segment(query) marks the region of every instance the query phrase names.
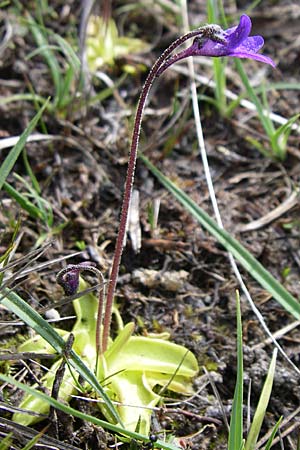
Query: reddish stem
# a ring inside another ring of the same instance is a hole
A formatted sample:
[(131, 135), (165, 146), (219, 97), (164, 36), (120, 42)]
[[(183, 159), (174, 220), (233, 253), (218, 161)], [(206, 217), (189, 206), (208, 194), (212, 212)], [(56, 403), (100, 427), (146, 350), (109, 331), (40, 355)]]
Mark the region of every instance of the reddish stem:
[(126, 231), (126, 226), (134, 179), (139, 139), (143, 112), (150, 89), (155, 79), (159, 74), (159, 70), (170, 54), (185, 41), (195, 36), (205, 34), (206, 26), (192, 31), (180, 37), (171, 44), (161, 55), (156, 61), (152, 67), (143, 86), (139, 99), (137, 107), (128, 164), (120, 221), (111, 271), (107, 294), (105, 312), (103, 324), (103, 328), (102, 351), (105, 352), (107, 348), (110, 329), (113, 301), (123, 249), (123, 244)]

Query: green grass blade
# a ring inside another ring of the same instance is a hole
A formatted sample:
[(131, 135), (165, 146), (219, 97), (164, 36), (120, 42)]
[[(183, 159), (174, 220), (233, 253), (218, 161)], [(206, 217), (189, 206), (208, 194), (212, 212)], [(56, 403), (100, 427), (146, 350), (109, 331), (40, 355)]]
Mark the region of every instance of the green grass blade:
[(275, 425), (273, 429), (270, 437), (267, 442), (265, 449), (266, 450), (270, 450), (271, 446), (272, 446), (273, 440), (279, 428), (282, 421), (283, 417), (281, 416)]
[(162, 184), (166, 187), (183, 206), (192, 214), (205, 229), (216, 238), (221, 245), (234, 256), (245, 269), (252, 275), (254, 279), (276, 299), (282, 306), (296, 318), (300, 320), (300, 304), (285, 288), (282, 284), (277, 281), (248, 250), (226, 231), (219, 228), (216, 222), (186, 194), (171, 181), (160, 172), (145, 156), (140, 155), (141, 159)]
[[(10, 104), (8, 103), (23, 101), (38, 102), (42, 104), (47, 100), (41, 96), (35, 94), (29, 93), (24, 93), (22, 94), (15, 94), (3, 97), (4, 96), (0, 96), (0, 105)], [(47, 109), (52, 109), (51, 105), (47, 104)]]
[(278, 150), (279, 154), (277, 155), (282, 162), (285, 159), (287, 150), (287, 142), (290, 135), (291, 134), (294, 123), (299, 119), (300, 114), (297, 114), (292, 117), (284, 124), (279, 127), (276, 131), (272, 137), (271, 141), (272, 145), (272, 148), (278, 148)]
[(267, 86), (258, 86), (254, 89), (255, 93), (261, 93), (264, 89), (267, 93), (268, 91), (277, 90), (300, 90), (300, 83), (291, 83), (283, 81), (284, 82), (279, 82), (269, 83), (269, 81)]
[(259, 435), (263, 420), (264, 419), (271, 394), (273, 383), (276, 365), (277, 349), (274, 349), (272, 358), (268, 372), (267, 377), (264, 384), (253, 420), (246, 442), (245, 446), (245, 450), (255, 450), (256, 443)]
[[(46, 320), (45, 320), (19, 296), (14, 292), (8, 289), (4, 289), (2, 293), (3, 297), (1, 303), (14, 313), (30, 327), (32, 328), (41, 336), (60, 354), (64, 353), (65, 343), (63, 339)], [(99, 394), (104, 401), (111, 415), (117, 422), (122, 423), (114, 406), (95, 376), (74, 351), (71, 351), (70, 356), (70, 363), (78, 372)]]
[(53, 52), (49, 47), (49, 45), (43, 27), (36, 23), (32, 16), (28, 12), (26, 14), (31, 32), (35, 40), (37, 46), (43, 49), (43, 55), (48, 66), (50, 70), (51, 75), (55, 90), (55, 101), (57, 104), (60, 100), (63, 93), (61, 90), (62, 86), (61, 79), (61, 70), (57, 60)]
[(236, 303), (237, 307), (237, 376), (234, 396), (232, 410), (230, 425), (228, 444), (228, 450), (234, 450), (242, 448), (243, 442), (243, 352), (242, 329), (242, 325), (240, 305), (240, 299), (238, 291), (237, 293)]
[(72, 47), (66, 40), (56, 33), (52, 33), (53, 38), (57, 41), (61, 50), (64, 54), (73, 70), (74, 73), (78, 75), (80, 71), (81, 65), (80, 60), (75, 52)]
[(4, 278), (5, 271), (7, 267), (6, 267), (9, 263), (10, 256), (13, 251), (15, 247), (15, 244), (20, 228), (21, 219), (19, 217), (17, 221), (14, 225), (13, 228), (13, 233), (11, 237), (7, 247), (3, 254), (0, 257), (0, 264), (1, 268), (0, 273), (0, 286), (2, 286)]
[(6, 157), (0, 168), (0, 190), (1, 190), (6, 179), (12, 169), (20, 154), (26, 143), (28, 137), (36, 126), (40, 119), (49, 101), (49, 98), (40, 109), (31, 121), (25, 130), (21, 135), (16, 145), (14, 146)]
[[(226, 63), (226, 59), (222, 58), (213, 58), (213, 65), (215, 85), (215, 94), (216, 104), (218, 109), (222, 116), (226, 115), (227, 104), (226, 93), (225, 95), (226, 87), (226, 77), (225, 73)], [(218, 6), (220, 5), (214, 0), (207, 0), (207, 7), (208, 23), (219, 23), (218, 16), (219, 10)]]
[(39, 433), (30, 440), (22, 449), (23, 450), (31, 450), (38, 442), (41, 437), (43, 437), (44, 433), (42, 430), (40, 433)]
[[(102, 102), (108, 98), (112, 95), (113, 95), (114, 91), (121, 87), (123, 83), (127, 80), (128, 75), (129, 74), (125, 73), (118, 79), (112, 87), (108, 87), (103, 89), (98, 93), (92, 97), (85, 99), (84, 100), (80, 106), (80, 107), (88, 105), (91, 106), (98, 103), (98, 102)], [(75, 107), (75, 111), (79, 110)]]
[(262, 105), (259, 99), (251, 85), (242, 64), (240, 60), (236, 60), (235, 63), (239, 74), (247, 92), (247, 93), (251, 100), (255, 105), (261, 122), (269, 138), (271, 138), (275, 130), (272, 122), (268, 116), (264, 113)]
[(23, 159), (25, 168), (30, 179), (33, 187), (37, 194), (38, 193), (40, 195), (42, 191), (41, 190), (39, 183), (30, 165), (26, 149), (24, 149), (22, 155), (23, 153)]
[(64, 108), (71, 102), (72, 98), (71, 91), (71, 87), (74, 82), (74, 72), (71, 66), (70, 66), (66, 69), (62, 83), (62, 92), (64, 92), (64, 96), (61, 99), (59, 105), (60, 108)]
[(31, 217), (45, 221), (46, 221), (43, 212), (37, 207), (29, 200), (23, 195), (19, 193), (16, 189), (6, 182), (4, 182), (3, 187), (3, 188), (21, 207), (23, 209), (28, 212)]
[(50, 227), (52, 227), (53, 223), (53, 211), (51, 206), (47, 200), (42, 198), (36, 190), (30, 184), (26, 179), (17, 174), (15, 174), (15, 176), (24, 186), (27, 190), (26, 196), (27, 195), (32, 199), (33, 199), (36, 204), (39, 211), (39, 213), (43, 221)]
[[(145, 436), (135, 432), (129, 431), (121, 427), (81, 412), (67, 405), (62, 403), (43, 393), (24, 384), (19, 382), (13, 378), (0, 374), (0, 380), (6, 383), (9, 383), (15, 386), (29, 394), (35, 396), (40, 399), (46, 402), (52, 406), (66, 413), (83, 420), (94, 424), (116, 433), (126, 436), (130, 438), (142, 441), (149, 442), (148, 436)], [(157, 448), (168, 450), (180, 450), (175, 445), (158, 440), (154, 445)]]
[(54, 50), (56, 51), (60, 51), (60, 47), (57, 45), (43, 45), (45, 46), (41, 46), (31, 52), (26, 56), (26, 60), (29, 60), (36, 56), (44, 56), (44, 52), (46, 51), (50, 51)]
[(5, 438), (1, 440), (0, 445), (0, 450), (9, 450), (7, 449), (11, 448), (12, 438), (13, 434), (11, 433), (9, 433)]

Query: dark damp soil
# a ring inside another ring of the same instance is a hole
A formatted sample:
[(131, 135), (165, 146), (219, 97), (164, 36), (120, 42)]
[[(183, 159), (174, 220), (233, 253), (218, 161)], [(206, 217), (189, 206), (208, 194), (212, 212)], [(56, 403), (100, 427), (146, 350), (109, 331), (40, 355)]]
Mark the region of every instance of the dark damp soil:
[[(85, 105), (81, 107), (76, 94), (79, 88), (78, 80), (74, 80), (70, 89), (73, 100), (65, 107), (54, 107), (45, 114), (36, 131), (55, 136), (55, 140), (34, 142), (25, 145), (30, 167), (41, 189), (41, 196), (53, 210), (53, 224), (34, 218), (18, 205), (4, 189), (1, 194), (1, 255), (7, 250), (19, 221), (13, 260), (28, 256), (24, 263), (37, 268), (13, 281), (16, 291), (38, 310), (62, 298), (62, 291), (55, 283), (55, 275), (65, 264), (58, 259), (77, 253), (69, 262), (94, 261), (107, 277), (112, 260), (135, 107), (142, 84), (150, 67), (162, 50), (180, 34), (180, 8), (173, 2), (141, 2), (143, 7), (126, 8), (126, 2), (113, 2), (112, 15), (120, 31), (140, 38), (149, 43), (146, 53), (118, 58), (113, 66), (105, 66), (100, 70), (118, 86), (101, 101), (90, 105), (88, 99), (107, 88), (102, 79), (93, 75), (88, 86)], [(182, 439), (190, 449), (226, 449), (227, 434), (224, 415), (229, 419), (236, 377), (236, 319), (235, 294), (238, 284), (231, 270), (226, 252), (156, 181), (143, 163), (138, 161), (135, 184), (140, 196), (139, 219), (142, 235), (141, 249), (136, 253), (129, 238), (123, 256), (117, 293), (117, 302), (124, 322), (135, 321), (137, 334), (168, 331), (173, 341), (192, 350), (199, 361), (200, 371), (195, 380), (195, 398), (171, 408), (167, 405), (153, 416), (153, 432), (165, 430)], [(296, 199), (265, 223), (259, 222), (249, 231), (246, 225), (265, 216), (286, 202), (298, 187), (300, 176), (300, 149), (299, 130), (292, 133), (288, 142), (286, 159), (280, 162), (262, 155), (252, 143), (257, 139), (268, 151), (268, 142), (262, 126), (254, 112), (240, 106), (236, 107), (230, 118), (223, 118), (209, 100), (215, 95), (210, 88), (200, 85), (202, 123), (209, 162), (224, 225), (295, 297), (299, 297), (300, 241), (299, 205)], [(140, 147), (154, 164), (212, 215), (212, 210), (202, 165), (197, 149), (195, 125), (190, 102), (186, 101), (190, 89), (187, 74), (169, 71), (154, 85), (144, 119)], [(20, 25), (27, 12), (38, 18), (36, 2), (31, 1), (4, 7), (0, 10), (3, 42), (0, 65), (1, 113), (1, 138), (20, 135), (36, 111), (36, 103), (22, 99), (13, 100), (9, 97), (29, 93), (54, 98), (55, 91), (49, 70), (41, 53), (33, 54), (36, 44), (26, 22)], [(277, 62), (277, 70), (246, 60), (244, 69), (255, 86), (268, 86), (272, 83), (300, 84), (300, 53), (299, 28), (300, 6), (296, 0), (265, 0), (252, 11), (253, 34), (262, 34), (266, 41), (264, 51)], [(285, 419), (294, 414), (283, 428), (282, 437), (285, 449), (297, 448), (300, 397), (297, 372), (280, 356), (277, 365), (274, 387), (263, 429), (262, 438), (281, 416)], [(46, 420), (33, 428), (45, 432), (39, 442), (47, 448), (75, 449), (112, 449), (117, 439), (99, 428), (59, 413), (56, 424)], [(242, 297), (245, 380), (245, 391), (251, 386), (251, 410), (253, 414), (270, 361), (272, 347), (246, 300)], [(51, 0), (43, 17), (45, 27), (65, 38), (76, 47), (81, 16), (80, 1)], [(245, 281), (270, 330), (275, 332), (292, 323), (294, 319), (242, 269)], [(22, 448), (33, 435), (32, 429), (12, 425), (10, 406), (17, 406), (21, 395), (17, 389), (3, 385), (0, 409), (0, 437), (13, 433), (11, 448)], [(269, 109), (287, 119), (299, 112), (300, 90), (284, 88), (267, 90)], [(20, 336), (30, 336), (30, 330), (11, 321), (17, 319), (1, 307), (1, 355), (9, 350), (16, 353)], [(30, 371), (36, 372), (36, 366), (29, 361), (1, 362), (1, 371), (24, 381), (32, 382)], [(7, 181), (21, 192), (28, 194), (29, 173), (21, 154)], [(299, 329), (296, 325), (279, 340), (294, 364), (299, 365)], [(188, 5), (191, 25), (198, 26), (206, 21), (204, 2), (190, 1)], [(252, 3), (241, 0), (235, 8), (232, 2), (225, 3), (225, 13), (238, 18)], [(241, 83), (231, 61), (228, 66), (228, 90), (240, 93)], [(158, 225), (151, 229), (149, 209), (155, 200), (160, 202)], [(33, 249), (51, 241), (52, 245), (35, 261), (31, 262)], [(209, 79), (213, 77), (211, 68), (198, 63), (195, 68)], [(58, 310), (61, 317), (73, 315), (71, 305), (65, 305)], [(62, 53), (56, 52), (58, 63), (62, 69), (66, 63)], [(124, 76), (124, 64), (130, 64), (135, 73)], [(83, 409), (87, 405), (76, 401), (72, 406)], [(69, 318), (64, 327), (71, 329), (73, 321)], [(9, 279), (15, 273), (13, 268), (6, 273)], [(1, 153), (2, 162), (9, 151), (5, 149)], [(278, 442), (273, 448), (284, 448)]]

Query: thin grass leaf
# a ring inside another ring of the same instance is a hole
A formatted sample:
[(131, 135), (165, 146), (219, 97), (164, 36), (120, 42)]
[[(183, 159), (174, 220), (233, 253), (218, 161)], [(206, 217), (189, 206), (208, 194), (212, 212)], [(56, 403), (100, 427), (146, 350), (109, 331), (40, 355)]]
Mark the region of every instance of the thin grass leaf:
[(31, 121), (25, 130), (21, 135), (16, 145), (14, 146), (6, 157), (0, 168), (0, 190), (1, 190), (6, 179), (13, 167), (26, 143), (28, 137), (36, 126), (49, 102), (49, 98), (40, 109)]
[(70, 65), (73, 70), (74, 73), (79, 74), (81, 66), (80, 60), (70, 44), (63, 38), (56, 33), (51, 34), (51, 29), (50, 32), (52, 37), (56, 40), (59, 45), (60, 49), (64, 54)]
[(27, 173), (36, 192), (40, 195), (41, 193), (41, 189), (39, 185), (39, 183), (30, 165), (27, 154), (26, 149), (23, 149), (23, 154), (22, 152), (23, 157), (24, 165), (26, 169)]
[(253, 0), (247, 8), (247, 13), (249, 13), (253, 11), (262, 1), (263, 0)]
[(255, 91), (256, 95), (258, 93), (260, 93), (264, 90), (266, 90), (266, 92), (274, 90), (300, 90), (300, 83), (292, 83), (286, 82), (282, 81), (284, 82), (278, 82), (270, 83), (269, 82), (267, 86), (257, 86), (254, 91)]
[[(225, 70), (227, 62), (225, 58), (213, 58), (213, 65), (215, 85), (215, 91), (216, 106), (223, 117), (227, 114), (227, 104), (225, 90), (226, 92), (226, 79)], [(207, 5), (208, 23), (219, 23), (217, 15), (218, 9), (218, 3), (214, 0), (208, 0)]]
[(260, 397), (253, 420), (246, 442), (245, 446), (245, 450), (255, 450), (256, 443), (259, 435), (269, 401), (271, 395), (276, 366), (277, 348), (275, 348), (273, 352), (272, 358), (266, 379)]
[(235, 62), (238, 72), (245, 87), (248, 95), (253, 103), (254, 103), (261, 122), (269, 138), (274, 134), (275, 130), (272, 122), (268, 116), (264, 112), (263, 107), (259, 99), (251, 85), (242, 64), (240, 60), (236, 60)]
[[(6, 266), (5, 261), (8, 260), (10, 254), (14, 248), (14, 243), (12, 239), (8, 247), (5, 251), (5, 253), (0, 256), (0, 258), (1, 272), (0, 270), (1, 275), (4, 274), (4, 270), (5, 270), (2, 266), (3, 261), (4, 263), (4, 267)], [(2, 280), (0, 278), (0, 285), (2, 284)]]
[(71, 66), (70, 66), (66, 69), (65, 73), (64, 78), (62, 81), (62, 90), (65, 94), (64, 95), (61, 99), (59, 105), (61, 109), (66, 107), (71, 101), (72, 97), (72, 95), (70, 95), (71, 89), (71, 87), (74, 82), (74, 72)]
[(222, 246), (236, 258), (239, 262), (260, 285), (265, 289), (289, 312), (296, 318), (300, 320), (300, 303), (286, 290), (284, 286), (275, 279), (249, 251), (226, 231), (220, 228), (214, 220), (186, 194), (171, 181), (166, 177), (143, 155), (139, 155), (140, 158), (156, 177), (174, 196), (197, 220), (209, 233), (215, 237)]
[(297, 114), (292, 117), (284, 124), (279, 127), (274, 134), (271, 139), (272, 148), (278, 147), (279, 152), (277, 156), (282, 160), (284, 160), (286, 155), (287, 149), (287, 141), (293, 128), (294, 123), (299, 119), (300, 115), (300, 114)]
[(26, 16), (29, 24), (30, 30), (35, 40), (37, 46), (43, 49), (43, 55), (48, 66), (50, 70), (51, 75), (55, 90), (55, 104), (59, 103), (60, 100), (63, 94), (62, 90), (61, 73), (61, 69), (53, 52), (49, 47), (47, 39), (44, 32), (43, 27), (36, 23), (32, 16), (27, 12)]
[(234, 450), (239, 449), (243, 447), (243, 352), (242, 329), (242, 325), (240, 305), (240, 298), (238, 290), (236, 294), (237, 320), (237, 376), (234, 396), (230, 424), (228, 444), (228, 450)]
[[(3, 105), (8, 104), (12, 102), (27, 101), (36, 101), (42, 104), (47, 100), (41, 96), (35, 94), (29, 93), (24, 93), (22, 94), (16, 94), (8, 96), (2, 97), (0, 97), (0, 105)], [(52, 109), (51, 105), (47, 103), (47, 109)]]
[(46, 45), (41, 46), (29, 53), (28, 54), (25, 59), (25, 60), (29, 60), (36, 56), (43, 55), (41, 56), (46, 56), (43, 54), (50, 50), (54, 50), (59, 51), (60, 49), (60, 47), (56, 45), (44, 44)]
[(37, 205), (37, 207), (40, 212), (41, 217), (44, 222), (50, 227), (53, 225), (53, 211), (51, 206), (47, 200), (42, 198), (39, 194), (24, 178), (17, 174), (15, 174), (15, 176), (26, 188), (30, 197), (33, 198)]
[(11, 433), (9, 433), (5, 438), (1, 440), (0, 445), (0, 450), (7, 450), (11, 447), (13, 434)]
[(275, 425), (273, 429), (270, 437), (267, 442), (266, 446), (264, 450), (270, 450), (272, 443), (277, 432), (279, 428), (282, 421), (283, 417), (281, 416)]
[(225, 95), (226, 85), (225, 67), (226, 63), (224, 59), (218, 58), (214, 58), (213, 61), (214, 75), (214, 79), (216, 83), (216, 86), (215, 93), (218, 109), (223, 116), (227, 114), (226, 93)]
[[(69, 94), (71, 84), (77, 75), (78, 77), (80, 73), (80, 61), (72, 47), (66, 40), (57, 34), (52, 32), (44, 27), (42, 20), (42, 14), (40, 18), (42, 24), (38, 24), (29, 13), (27, 15), (30, 28), (38, 47), (30, 56), (31, 57), (39, 53), (42, 54), (50, 70), (55, 90), (54, 106), (61, 109), (65, 107), (72, 100)], [(66, 75), (59, 64), (54, 51), (62, 52), (68, 64)], [(56, 41), (58, 45), (49, 45), (48, 40), (48, 34)]]
[[(258, 115), (261, 122), (269, 139), (273, 155), (268, 156), (274, 156), (282, 161), (285, 157), (286, 153), (286, 142), (290, 133), (294, 127), (293, 126), (299, 115), (292, 117), (284, 126), (287, 126), (282, 129), (282, 127), (276, 130), (271, 119), (271, 112), (268, 111), (269, 107), (266, 97), (267, 90), (261, 87), (259, 91), (263, 94), (264, 108), (256, 93), (258, 91), (252, 87), (244, 70), (241, 61), (235, 60), (236, 66), (242, 81), (246, 89), (248, 95), (253, 103), (255, 104)], [(257, 144), (256, 146), (265, 156), (267, 151), (263, 151), (261, 144)]]
[(0, 286), (2, 286), (6, 269), (8, 268), (11, 254), (15, 248), (15, 245), (20, 228), (21, 220), (19, 217), (18, 219), (14, 226), (13, 233), (7, 248), (4, 253), (0, 257)]
[[(118, 89), (119, 89), (124, 82), (128, 78), (128, 74), (124, 73), (114, 84), (112, 87), (108, 87), (103, 89), (97, 94), (83, 101), (81, 107), (87, 104), (87, 105), (91, 106), (99, 102), (102, 102), (108, 98)], [(75, 108), (75, 112), (76, 111), (80, 108)]]
[[(149, 442), (149, 437), (140, 434), (132, 431), (129, 431), (121, 427), (81, 412), (67, 405), (62, 403), (43, 393), (24, 384), (19, 382), (13, 378), (0, 374), (0, 378), (3, 382), (11, 384), (15, 386), (29, 394), (35, 396), (40, 399), (46, 402), (55, 408), (73, 416), (83, 420), (94, 424), (116, 433), (123, 435), (129, 438), (135, 439), (139, 441)], [(170, 443), (166, 443), (162, 441), (158, 440), (154, 444), (156, 448), (159, 448), (167, 450), (179, 450), (179, 448)]]
[(251, 136), (246, 136), (246, 141), (250, 143), (251, 145), (252, 146), (258, 150), (259, 150), (260, 153), (267, 158), (274, 159), (274, 156), (272, 152), (268, 147), (266, 148), (264, 143), (263, 143), (259, 140), (254, 138)]
[(246, 97), (246, 95), (240, 94), (228, 104), (226, 112), (226, 117), (231, 117), (232, 114), (235, 109), (241, 104), (241, 100), (245, 97)]
[(22, 449), (23, 450), (30, 450), (38, 443), (39, 439), (43, 437), (44, 433), (44, 431), (41, 431), (28, 442)]
[(28, 213), (31, 217), (45, 221), (45, 218), (43, 212), (29, 200), (25, 196), (21, 194), (13, 187), (8, 183), (4, 181), (3, 188), (21, 207), (23, 209), (28, 212)]
[[(4, 289), (2, 292), (3, 297), (1, 303), (14, 313), (30, 327), (32, 328), (50, 344), (55, 349), (58, 354), (63, 354), (65, 346), (65, 342), (62, 338), (47, 321), (42, 318), (36, 311), (14, 292), (8, 289)], [(70, 353), (70, 363), (78, 372), (93, 388), (101, 397), (104, 401), (111, 415), (117, 423), (122, 423), (114, 406), (95, 376), (76, 353), (72, 350)]]

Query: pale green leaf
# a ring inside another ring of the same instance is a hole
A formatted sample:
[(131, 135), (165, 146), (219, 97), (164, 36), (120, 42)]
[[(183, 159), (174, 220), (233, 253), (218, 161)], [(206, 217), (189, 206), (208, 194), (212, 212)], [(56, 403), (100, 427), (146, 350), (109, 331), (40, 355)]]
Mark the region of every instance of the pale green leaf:
[(260, 397), (256, 410), (245, 445), (245, 450), (255, 450), (256, 443), (259, 435), (269, 401), (271, 395), (273, 383), (275, 372), (277, 353), (277, 349), (274, 349), (272, 358), (266, 379)]

